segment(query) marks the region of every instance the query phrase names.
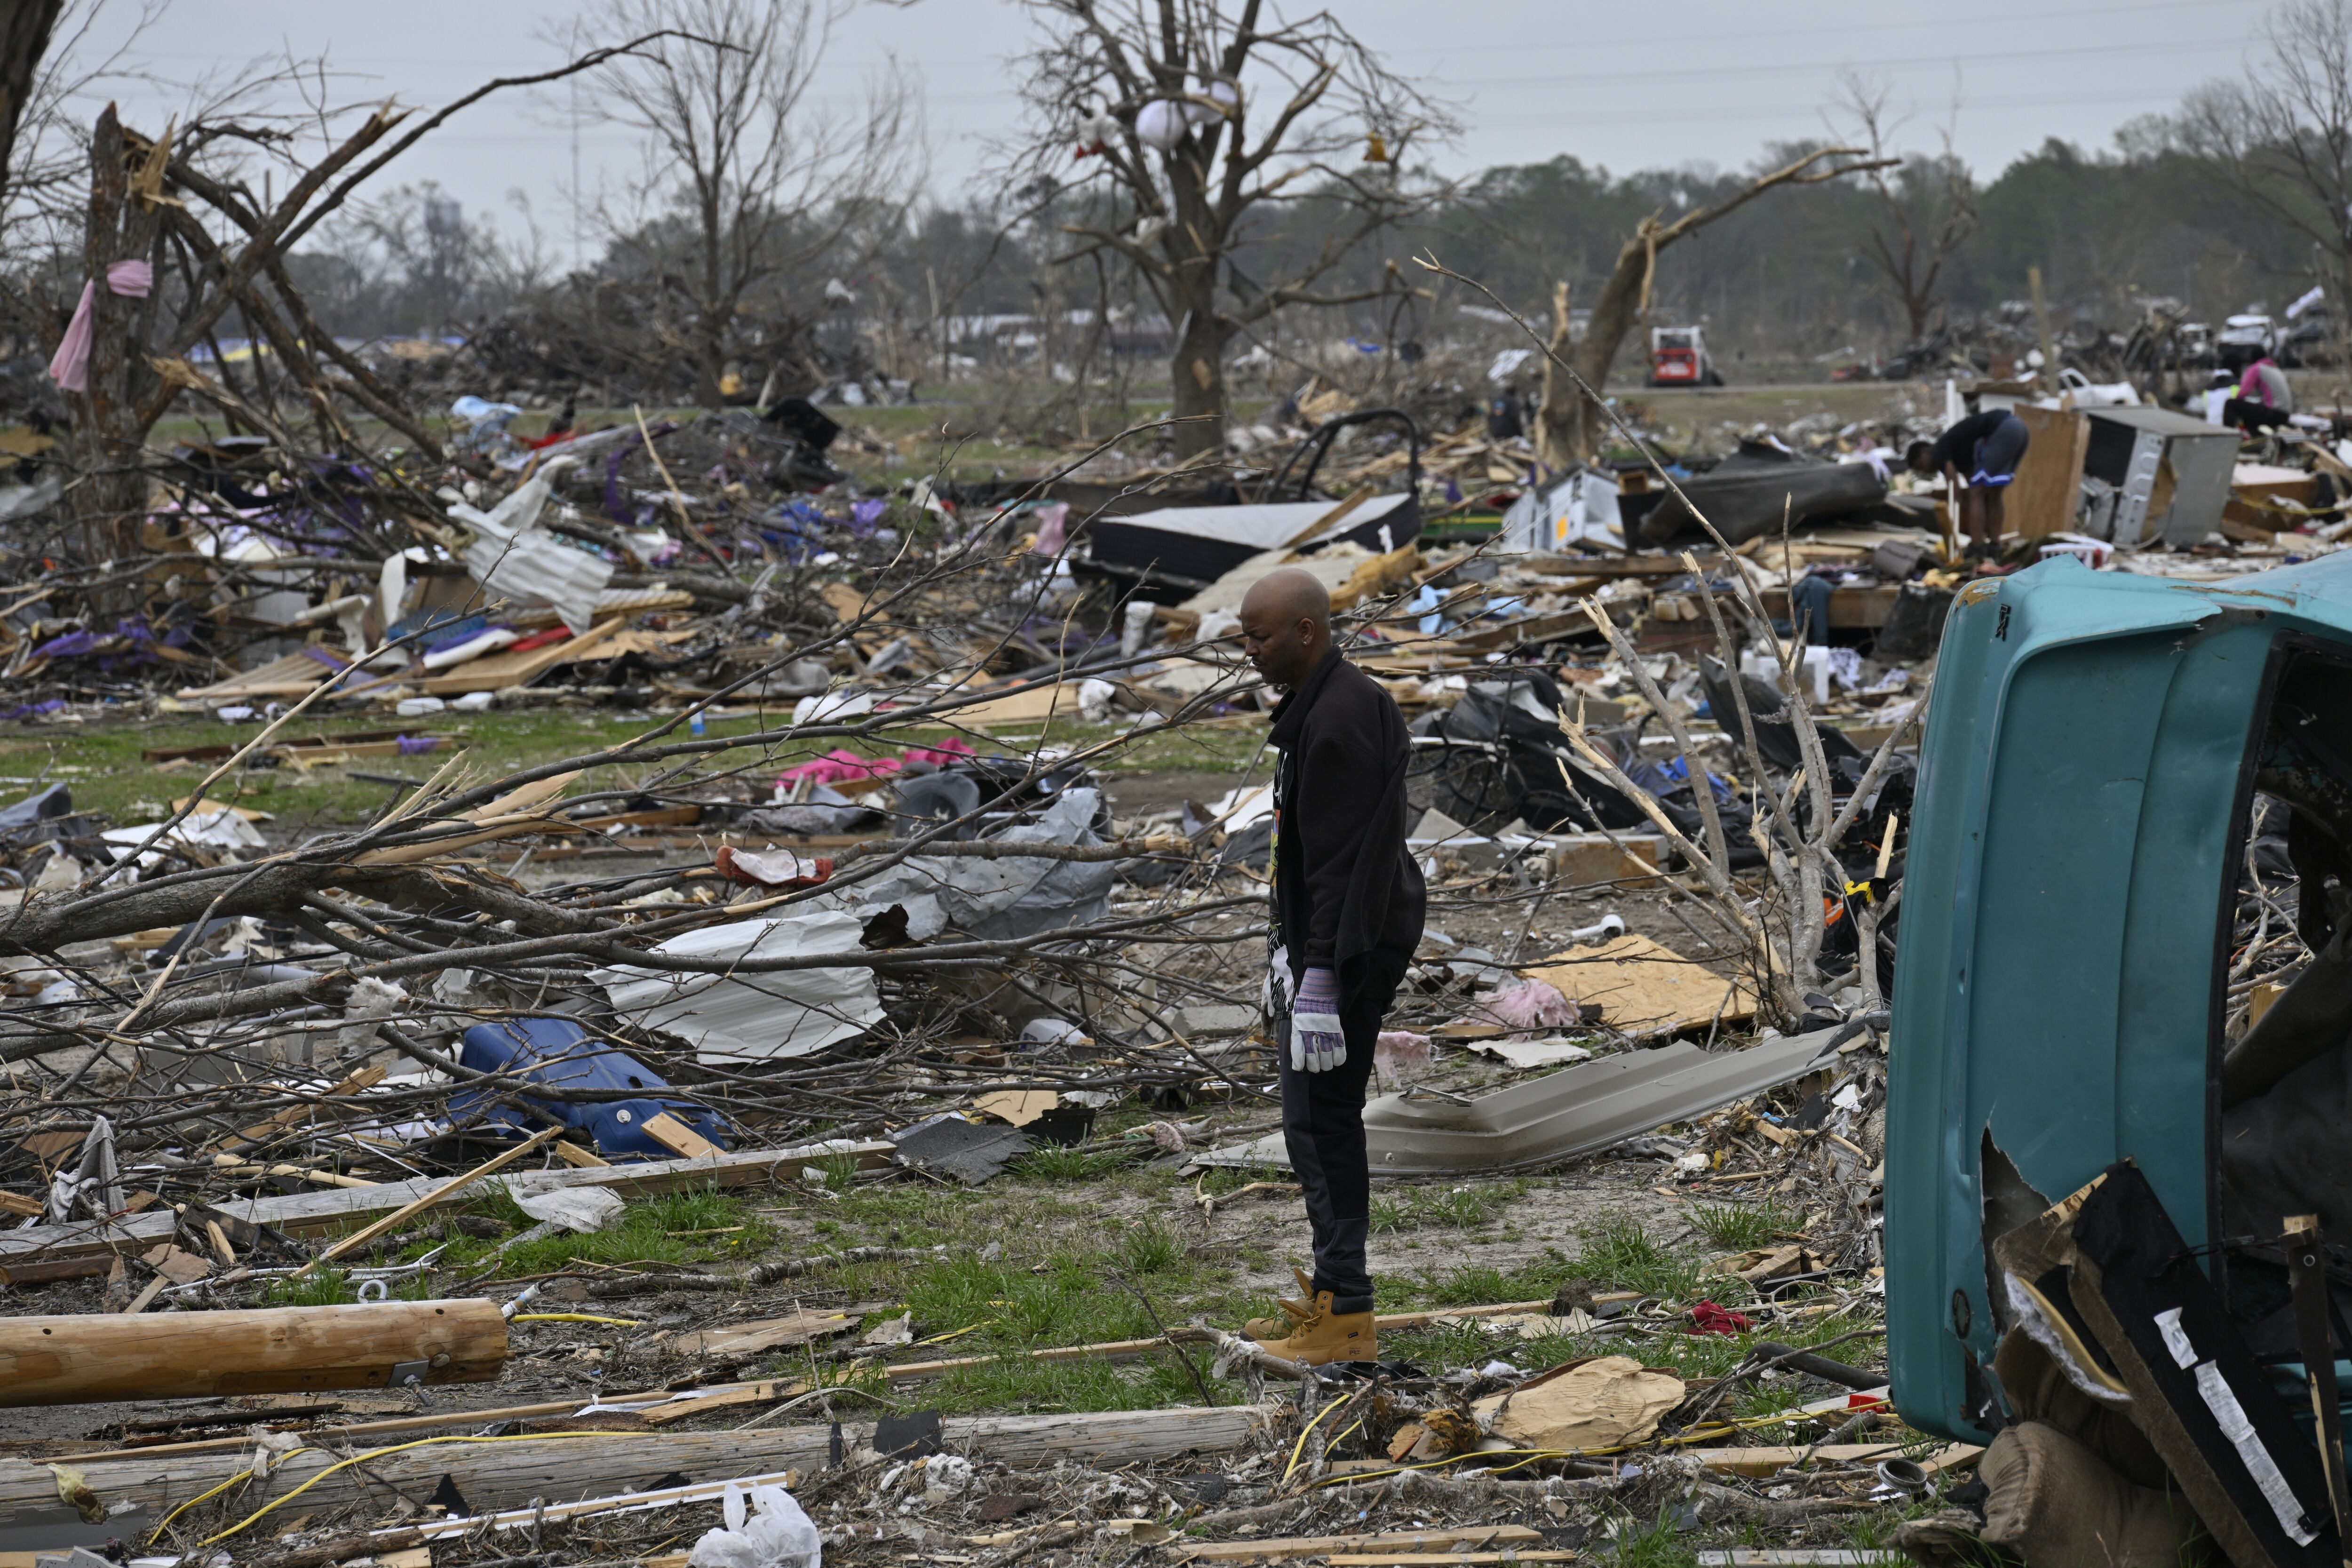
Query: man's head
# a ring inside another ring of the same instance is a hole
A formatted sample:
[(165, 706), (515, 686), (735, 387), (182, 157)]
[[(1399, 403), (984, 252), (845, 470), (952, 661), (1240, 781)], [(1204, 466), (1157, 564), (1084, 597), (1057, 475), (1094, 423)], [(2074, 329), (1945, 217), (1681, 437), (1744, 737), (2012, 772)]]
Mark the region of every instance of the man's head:
[(1906, 463), (1913, 471), (1922, 474), (1933, 473), (1932, 459), (1932, 444), (1924, 440), (1915, 440), (1908, 447), (1906, 454)]
[(1320, 581), (1305, 571), (1286, 567), (1265, 575), (1246, 592), (1239, 611), (1243, 653), (1255, 668), (1271, 684), (1294, 689), (1314, 671), (1331, 647), (1329, 595)]

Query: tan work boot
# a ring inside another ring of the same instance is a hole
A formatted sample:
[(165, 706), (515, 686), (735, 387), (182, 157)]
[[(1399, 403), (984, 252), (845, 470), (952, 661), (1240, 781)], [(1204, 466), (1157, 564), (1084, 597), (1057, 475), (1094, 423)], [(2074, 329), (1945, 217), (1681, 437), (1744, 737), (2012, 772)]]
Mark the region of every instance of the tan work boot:
[(1315, 1293), (1310, 1277), (1294, 1264), (1292, 1271), (1300, 1294), (1298, 1299), (1276, 1298), (1279, 1316), (1250, 1320), (1244, 1326), (1244, 1334), (1253, 1340), (1266, 1341), (1287, 1336), (1297, 1323), (1313, 1315)]
[[(1332, 1310), (1333, 1295), (1328, 1290), (1316, 1293), (1305, 1314), (1295, 1319), (1288, 1336), (1279, 1341), (1253, 1332), (1250, 1337), (1265, 1351), (1278, 1358), (1317, 1367), (1335, 1361), (1370, 1362), (1378, 1359), (1375, 1321), (1372, 1310), (1336, 1314)], [(1287, 1312), (1294, 1304), (1285, 1301), (1283, 1305)]]

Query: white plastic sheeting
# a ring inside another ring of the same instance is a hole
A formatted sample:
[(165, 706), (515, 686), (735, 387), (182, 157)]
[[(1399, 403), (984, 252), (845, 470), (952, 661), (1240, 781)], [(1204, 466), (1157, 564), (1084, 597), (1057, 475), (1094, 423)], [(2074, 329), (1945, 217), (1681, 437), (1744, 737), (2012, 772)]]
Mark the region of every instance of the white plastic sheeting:
[(536, 524), (558, 475), (579, 463), (577, 457), (551, 458), (488, 514), (462, 501), (450, 503), (447, 513), (475, 534), (465, 556), (468, 573), (491, 596), (523, 604), (552, 605), (575, 637), (589, 631), (598, 598), (614, 571), (612, 563), (564, 542)]
[[(923, 942), (950, 928), (981, 938), (1002, 940), (1100, 921), (1108, 914), (1108, 891), (1118, 874), (1118, 863), (1009, 858), (997, 859), (916, 856), (868, 879), (845, 885), (821, 901), (871, 916), (897, 904), (907, 910), (908, 936)], [(1090, 826), (1100, 804), (1099, 791), (1087, 788), (1065, 789), (1032, 825), (1013, 827), (993, 836), (993, 842), (1081, 845), (1099, 843)]]
[[(703, 1062), (755, 1060), (804, 1056), (868, 1028), (883, 1017), (873, 972), (862, 966), (729, 973), (659, 972), (625, 964), (595, 973), (615, 1007), (646, 1026), (687, 1039)], [(673, 938), (652, 950), (661, 955), (735, 963), (749, 959), (858, 952), (864, 921), (847, 911), (822, 910), (721, 924)]]

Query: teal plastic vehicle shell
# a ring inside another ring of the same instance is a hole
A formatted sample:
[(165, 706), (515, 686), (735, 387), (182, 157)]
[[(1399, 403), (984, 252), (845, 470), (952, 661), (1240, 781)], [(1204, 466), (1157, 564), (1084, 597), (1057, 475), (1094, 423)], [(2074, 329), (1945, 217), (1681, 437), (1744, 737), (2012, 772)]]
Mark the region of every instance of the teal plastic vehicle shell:
[(1927, 726), (1903, 892), (1903, 923), (1891, 1026), (1884, 1247), (1892, 1398), (1907, 1422), (1957, 1439), (1984, 1439), (1989, 1369), (2000, 1333), (1988, 1295), (1983, 1215), (1992, 1151), (2044, 1201), (2062, 1199), (2122, 1157), (2137, 1161), (2184, 1237), (2210, 1246), (2226, 954), (2253, 758), (2276, 662), (2295, 647), (2352, 647), (2352, 551), (2215, 585), (2090, 569), (2063, 557), (1962, 590), (1946, 626)]

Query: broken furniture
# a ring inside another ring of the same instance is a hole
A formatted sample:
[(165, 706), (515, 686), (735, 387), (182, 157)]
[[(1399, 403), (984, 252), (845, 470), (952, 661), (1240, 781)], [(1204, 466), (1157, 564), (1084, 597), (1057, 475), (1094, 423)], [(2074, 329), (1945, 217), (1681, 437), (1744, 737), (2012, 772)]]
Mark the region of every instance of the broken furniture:
[(2182, 546), (2198, 543), (2221, 527), (2239, 446), (2238, 432), (2160, 408), (2138, 406), (2052, 411), (2022, 404), (2013, 410), (2032, 437), (2005, 500), (2006, 528), (2029, 537), (2076, 531), (2123, 546), (2161, 542)]

